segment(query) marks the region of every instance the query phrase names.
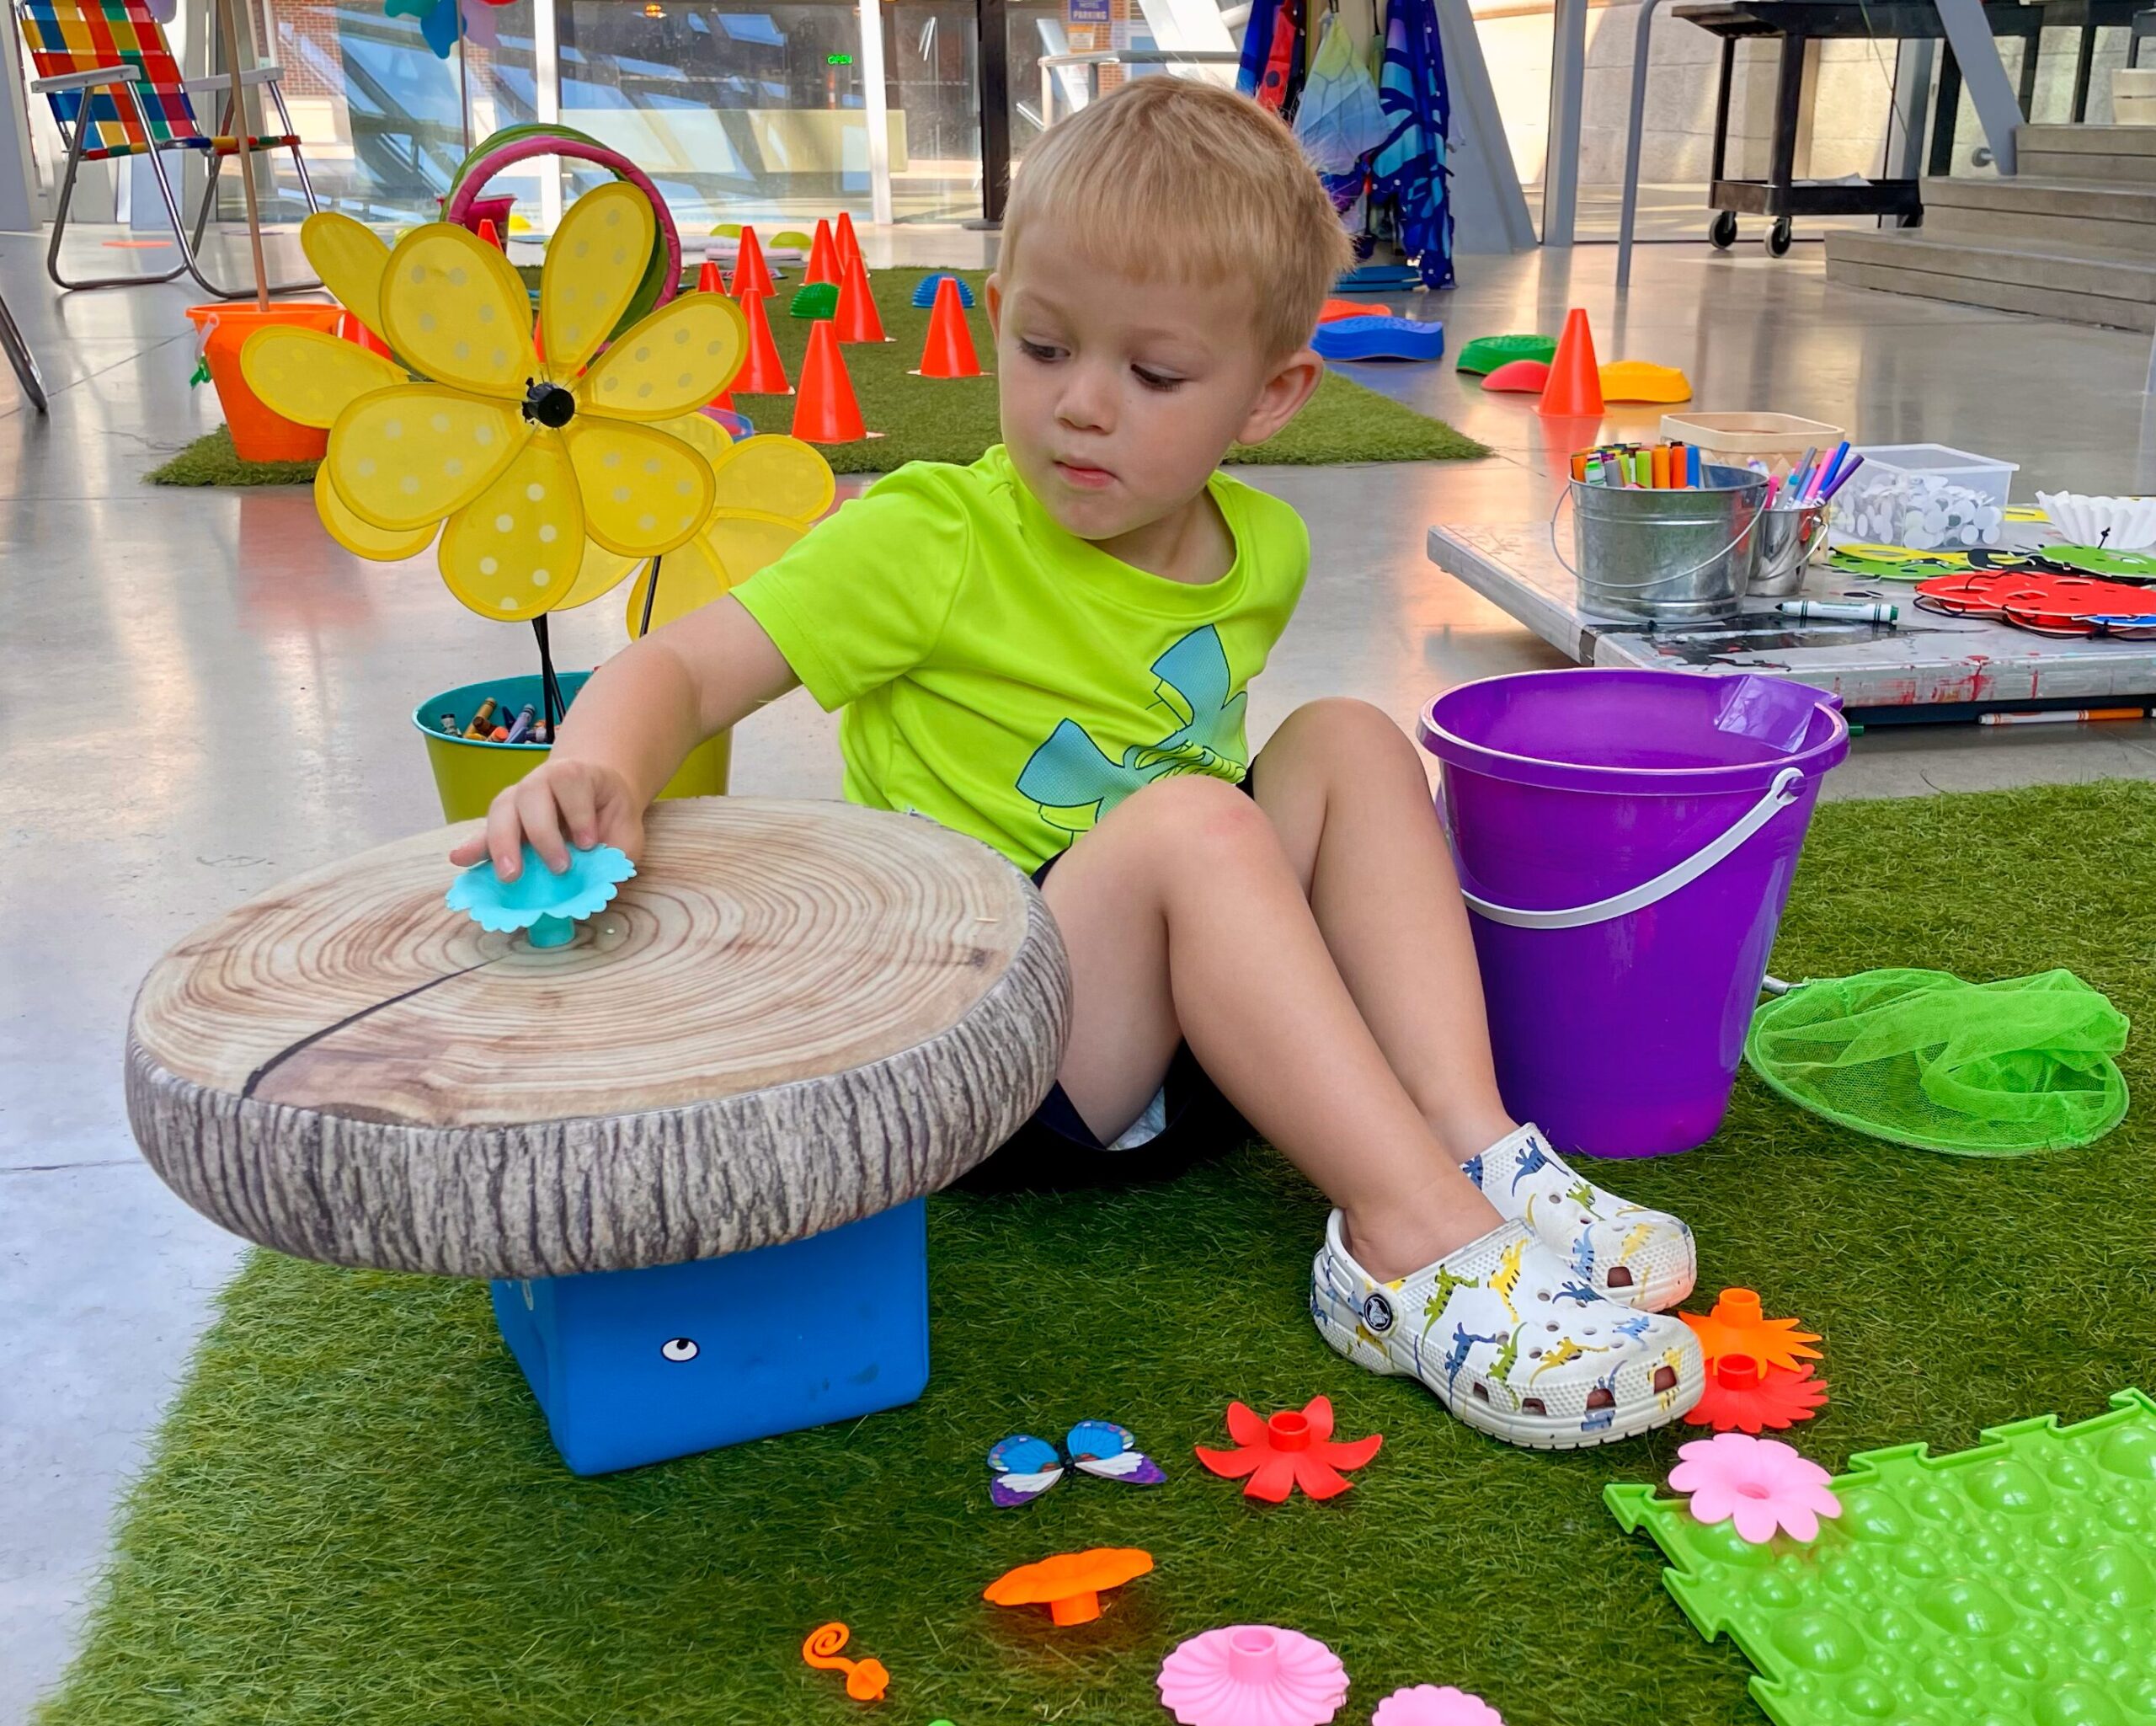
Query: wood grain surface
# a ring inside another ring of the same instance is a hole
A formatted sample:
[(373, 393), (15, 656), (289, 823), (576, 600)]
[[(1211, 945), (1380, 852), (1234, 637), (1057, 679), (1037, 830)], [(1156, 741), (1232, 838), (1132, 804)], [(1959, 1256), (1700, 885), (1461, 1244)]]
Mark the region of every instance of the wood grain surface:
[(652, 810), (639, 874), (563, 948), (535, 951), (520, 935), (489, 934), (443, 904), (456, 828), (418, 836), (313, 873), (236, 909), (181, 942), (150, 971), (136, 1002), (126, 1061), (131, 1118), (145, 1154), (180, 1196), (237, 1232), (305, 1257), (457, 1274), (526, 1275), (679, 1262), (814, 1233), (947, 1184), (1000, 1144), (1048, 1091), (1068, 1031), (1068, 973), (1059, 938), (1031, 883), (988, 848), (922, 820), (841, 805), (727, 798), (667, 803)]

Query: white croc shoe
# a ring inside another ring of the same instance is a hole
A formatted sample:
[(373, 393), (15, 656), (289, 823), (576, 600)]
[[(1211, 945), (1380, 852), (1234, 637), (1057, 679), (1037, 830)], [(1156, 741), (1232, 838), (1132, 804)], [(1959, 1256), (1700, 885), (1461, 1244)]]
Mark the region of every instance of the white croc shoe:
[(1696, 1274), (1694, 1242), (1689, 1226), (1668, 1213), (1628, 1203), (1579, 1175), (1549, 1146), (1535, 1127), (1529, 1124), (1465, 1164), (1465, 1172), (1502, 1217), (1524, 1221), (1546, 1246), (1567, 1260), (1574, 1280), (1612, 1301), (1645, 1311), (1662, 1312), (1676, 1307), (1693, 1291)]
[(1580, 1287), (1560, 1258), (1518, 1221), (1510, 1221), (1424, 1269), (1390, 1283), (1372, 1279), (1346, 1249), (1337, 1210), (1313, 1267), (1312, 1315), (1322, 1336), (1337, 1352), (1378, 1373), (1416, 1376), (1460, 1420), (1478, 1430), (1530, 1449), (1578, 1448), (1621, 1440), (1669, 1424), (1690, 1410), (1704, 1391), (1704, 1365), (1697, 1339), (1681, 1321), (1615, 1304)]

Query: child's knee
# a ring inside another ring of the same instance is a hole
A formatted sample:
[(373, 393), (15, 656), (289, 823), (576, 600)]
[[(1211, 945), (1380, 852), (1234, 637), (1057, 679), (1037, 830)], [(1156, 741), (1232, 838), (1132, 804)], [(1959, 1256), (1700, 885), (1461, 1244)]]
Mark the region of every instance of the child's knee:
[(1277, 848), (1278, 842), (1268, 822), (1252, 799), (1239, 787), (1207, 774), (1180, 774), (1157, 780), (1127, 798), (1116, 811), (1120, 825), (1151, 842), (1177, 847), (1187, 860), (1190, 848), (1236, 850), (1259, 845)]
[(1326, 697), (1306, 703), (1295, 709), (1280, 728), (1279, 735), (1294, 735), (1299, 740), (1314, 743), (1330, 751), (1359, 752), (1373, 749), (1396, 750), (1403, 745), (1412, 747), (1408, 738), (1390, 715), (1369, 702), (1349, 697)]

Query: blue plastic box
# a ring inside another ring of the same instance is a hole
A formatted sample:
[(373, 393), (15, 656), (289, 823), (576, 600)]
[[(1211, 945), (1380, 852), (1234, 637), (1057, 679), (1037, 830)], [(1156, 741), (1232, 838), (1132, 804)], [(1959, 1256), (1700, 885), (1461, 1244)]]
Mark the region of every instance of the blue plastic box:
[(578, 1475), (604, 1473), (894, 1408), (916, 1400), (928, 1382), (926, 1200), (918, 1200), (806, 1239), (722, 1258), (671, 1266), (491, 1284), (497, 1323), (536, 1396), (563, 1461)]

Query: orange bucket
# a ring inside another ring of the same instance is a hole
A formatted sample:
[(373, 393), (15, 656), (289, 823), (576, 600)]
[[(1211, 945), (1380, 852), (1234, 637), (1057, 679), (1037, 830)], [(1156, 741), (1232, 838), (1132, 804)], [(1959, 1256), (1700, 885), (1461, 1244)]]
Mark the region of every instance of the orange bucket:
[(222, 303), (188, 307), (186, 315), (203, 334), (204, 353), (221, 403), (236, 452), (242, 460), (252, 462), (318, 462), (327, 452), (328, 431), (302, 425), (270, 410), (246, 384), (240, 362), (240, 349), (248, 335), (269, 323), (288, 323), (334, 334), (345, 314), (338, 305), (315, 302), (272, 305), (265, 310), (253, 304)]

